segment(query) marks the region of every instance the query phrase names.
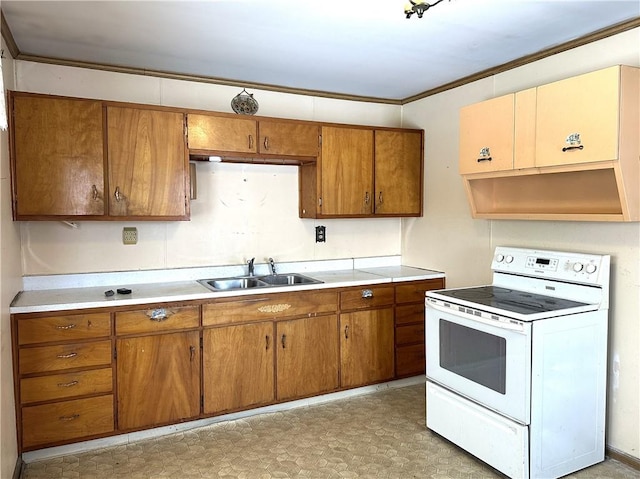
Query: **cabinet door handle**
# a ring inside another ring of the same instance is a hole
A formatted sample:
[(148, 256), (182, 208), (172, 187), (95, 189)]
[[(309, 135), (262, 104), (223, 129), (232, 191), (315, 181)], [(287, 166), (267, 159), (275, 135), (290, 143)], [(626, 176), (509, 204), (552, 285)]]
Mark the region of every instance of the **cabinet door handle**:
[(268, 150), (269, 148), (269, 144), (268, 137), (265, 137), (264, 142), (264, 146), (265, 150)]
[(122, 195), (120, 191), (118, 186), (117, 186), (114, 193), (114, 197), (116, 201), (116, 202), (120, 202), (122, 198)]
[(248, 147), (251, 151), (253, 148), (253, 135), (248, 135)]
[(565, 141), (569, 146), (563, 147), (561, 151), (565, 152), (573, 150), (581, 150), (585, 147), (581, 144), (580, 133), (573, 133), (568, 135)]
[(67, 330), (72, 329), (76, 327), (76, 324), (72, 324), (74, 323), (65, 326), (59, 325), (58, 324), (55, 328), (59, 330)]
[(484, 147), (480, 150), (479, 155), (479, 159), (478, 157), (477, 162), (489, 161), (493, 161), (490, 153), (490, 148), (488, 147)]
[(369, 205), (370, 201), (370, 195), (368, 191), (367, 192), (366, 190), (364, 199), (365, 205)]
[(345, 338), (346, 339), (350, 338), (349, 337), (349, 325), (346, 325), (345, 328), (344, 332)]
[(374, 297), (374, 295), (373, 290), (369, 289), (363, 289), (361, 293), (361, 297), (364, 299), (369, 299)]
[(195, 354), (196, 350), (195, 346), (191, 345), (190, 348), (190, 362), (193, 362), (195, 358)]
[(93, 184), (91, 189), (92, 191), (92, 199), (95, 201), (99, 199), (99, 193), (97, 188), (95, 184)]
[(268, 335), (265, 336), (265, 341), (266, 345), (265, 350), (269, 350), (270, 344), (270, 336)]
[(282, 348), (285, 349), (286, 345), (286, 336), (284, 333), (281, 338), (281, 340)]
[(59, 419), (61, 421), (72, 421), (77, 419), (81, 416), (78, 414), (72, 414), (74, 415), (66, 416), (60, 416)]
[(75, 380), (65, 383), (58, 383), (57, 386), (63, 388), (73, 387), (79, 383), (77, 380)]
[(383, 201), (383, 193), (381, 190), (378, 195), (378, 204), (381, 205), (382, 205)]
[(57, 355), (57, 358), (62, 359), (67, 359), (76, 357), (79, 354), (75, 352), (71, 352), (73, 353), (63, 354)]

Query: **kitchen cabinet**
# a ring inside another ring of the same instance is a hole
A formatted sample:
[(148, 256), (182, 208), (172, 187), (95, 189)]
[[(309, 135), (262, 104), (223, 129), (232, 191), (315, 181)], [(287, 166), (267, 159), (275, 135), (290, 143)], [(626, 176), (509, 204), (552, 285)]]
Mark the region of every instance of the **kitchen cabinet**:
[[(319, 126), (313, 123), (281, 120), (281, 121), (263, 119), (245, 118), (188, 113), (188, 146), (192, 154), (200, 155), (213, 154), (222, 156), (230, 160), (235, 156), (266, 155), (272, 157), (276, 155), (288, 157), (307, 157), (315, 159), (319, 152)], [(240, 161), (250, 161), (247, 157)]]
[(46, 96), (11, 92), (9, 96), (10, 144), (12, 164), (13, 212), (15, 220), (52, 219), (74, 217), (97, 218), (105, 215), (104, 191), (105, 193), (102, 105), (101, 101)]
[(413, 281), (395, 285), (395, 375), (399, 378), (425, 374), (426, 361), (425, 356), (425, 295), (426, 291), (445, 288), (444, 277), (422, 281)]
[(423, 156), (423, 132), (418, 130), (378, 129), (364, 127), (322, 126), (321, 155), (317, 164), (300, 166), (300, 216), (306, 218), (335, 217), (421, 216), (422, 212)]
[(12, 322), (14, 337), (16, 392), (16, 405), (19, 448), (26, 451), (95, 437), (113, 432), (115, 428), (112, 361), (111, 320), (109, 313), (81, 313), (45, 314), (40, 313), (21, 316), (18, 320)]
[(274, 373), (275, 360), (274, 351), (274, 324), (270, 321), (262, 321), (253, 323), (205, 329), (203, 333), (203, 351), (205, 352), (203, 362), (203, 405), (205, 414), (217, 414), (273, 403), (275, 394)]
[(340, 315), (341, 367), (341, 386), (348, 388), (389, 380), (394, 377), (394, 290), (392, 286), (366, 286), (361, 288), (351, 289), (340, 293), (340, 303), (341, 311)]
[(339, 355), (337, 315), (332, 315), (281, 321), (276, 323), (277, 355), (276, 384), (277, 400), (288, 400), (315, 395), (337, 389), (339, 385)]
[[(640, 188), (637, 180), (640, 170), (637, 159), (640, 155), (637, 133), (640, 128), (640, 69), (626, 66), (616, 66), (515, 93), (514, 142), (514, 165), (512, 169), (475, 170), (467, 165), (468, 157), (460, 159), (460, 169), (473, 218), (596, 221), (640, 221)], [(465, 142), (461, 125), (461, 145)]]
[(200, 413), (200, 383), (201, 361), (199, 322), (199, 309), (195, 306), (170, 308), (160, 308), (116, 313), (117, 396), (118, 420), (118, 430), (131, 430), (178, 422), (198, 417)]
[(110, 193), (109, 198), (109, 212), (111, 216), (132, 219), (189, 219), (189, 196), (188, 157), (185, 145), (185, 125), (184, 114), (172, 111), (159, 111), (148, 109), (108, 106), (107, 111), (108, 161)]

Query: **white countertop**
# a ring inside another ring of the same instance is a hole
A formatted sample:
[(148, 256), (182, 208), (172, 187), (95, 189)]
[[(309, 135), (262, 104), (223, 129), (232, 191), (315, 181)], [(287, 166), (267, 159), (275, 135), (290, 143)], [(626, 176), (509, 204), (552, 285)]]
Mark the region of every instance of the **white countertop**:
[[(319, 284), (271, 287), (255, 289), (224, 291), (212, 291), (194, 280), (135, 284), (119, 284), (85, 287), (75, 287), (56, 289), (43, 289), (23, 291), (14, 298), (10, 308), (11, 314), (135, 305), (141, 305), (153, 303), (189, 301), (225, 297), (320, 289), (388, 283), (392, 282), (420, 280), (446, 277), (443, 272), (398, 265), (355, 269), (311, 272), (303, 271), (305, 275), (324, 282)], [(128, 288), (132, 290), (131, 294), (116, 294), (110, 297), (105, 297), (105, 291), (111, 290), (115, 291), (119, 288)]]

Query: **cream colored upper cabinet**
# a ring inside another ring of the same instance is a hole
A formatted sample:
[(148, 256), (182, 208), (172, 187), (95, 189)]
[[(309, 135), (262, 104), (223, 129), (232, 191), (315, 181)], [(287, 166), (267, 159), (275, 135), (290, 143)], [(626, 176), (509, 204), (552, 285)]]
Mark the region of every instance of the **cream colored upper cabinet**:
[(468, 174), (508, 170), (514, 169), (514, 134), (515, 112), (515, 94), (509, 94), (503, 96), (466, 106), (460, 110), (459, 155), (459, 174)]
[(537, 87), (536, 150), (536, 166), (541, 167), (614, 160), (618, 158), (620, 101), (621, 95), (621, 68), (616, 66)]
[(190, 150), (198, 150), (222, 152), (257, 153), (257, 123), (255, 119), (243, 118), (234, 118), (190, 113), (187, 117), (188, 131), (188, 146)]

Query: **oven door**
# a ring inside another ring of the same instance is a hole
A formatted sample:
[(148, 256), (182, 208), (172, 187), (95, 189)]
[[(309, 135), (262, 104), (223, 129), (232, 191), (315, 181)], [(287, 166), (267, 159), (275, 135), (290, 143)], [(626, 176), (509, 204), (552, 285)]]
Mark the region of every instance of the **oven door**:
[(531, 323), (518, 321), (505, 324), (490, 319), (478, 318), (471, 314), (432, 304), (426, 301), (426, 371), (427, 379), (525, 425), (529, 424), (530, 420), (531, 346)]

